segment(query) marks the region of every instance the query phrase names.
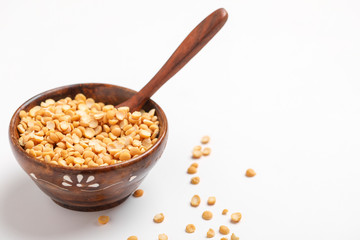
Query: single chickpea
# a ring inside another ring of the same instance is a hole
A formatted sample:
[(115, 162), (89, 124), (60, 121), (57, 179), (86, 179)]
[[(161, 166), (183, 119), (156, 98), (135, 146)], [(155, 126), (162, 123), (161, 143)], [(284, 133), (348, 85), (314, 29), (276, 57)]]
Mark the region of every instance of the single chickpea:
[(231, 240), (239, 240), (239, 236), (238, 238), (234, 233), (232, 233), (231, 238)]
[(25, 133), (25, 129), (23, 125), (19, 124), (17, 127), (18, 131), (22, 134)]
[(144, 191), (141, 189), (137, 189), (133, 194), (134, 197), (139, 197), (143, 196)]
[(100, 216), (98, 219), (99, 224), (103, 225), (108, 223), (110, 219), (109, 216)]
[(85, 131), (85, 135), (84, 133), (85, 137), (86, 137), (90, 139), (93, 137), (94, 137), (95, 133), (94, 129), (92, 128), (87, 128)]
[(216, 197), (212, 196), (208, 198), (207, 204), (210, 205), (214, 205), (216, 202)]
[(160, 223), (164, 221), (164, 217), (163, 213), (158, 213), (160, 214), (156, 214), (153, 219), (154, 222), (156, 223)]
[(201, 179), (197, 176), (192, 178), (191, 179), (191, 184), (195, 185), (199, 184), (200, 180)]
[(201, 142), (202, 144), (206, 144), (209, 143), (210, 139), (210, 137), (208, 136), (204, 136), (203, 138), (202, 136)]
[(164, 234), (159, 234), (158, 236), (158, 240), (168, 240), (168, 236), (167, 235), (163, 233)]
[(199, 145), (197, 147), (196, 145), (193, 149), (193, 151), (199, 151), (203, 148)]
[(186, 227), (185, 231), (188, 233), (194, 233), (196, 229), (197, 228), (193, 225), (195, 224), (188, 224)]
[(208, 211), (204, 211), (202, 215), (202, 218), (205, 220), (211, 220), (213, 216), (212, 212)]
[(201, 200), (199, 196), (198, 195), (194, 195), (192, 198), (190, 203), (192, 207), (198, 207), (200, 204)]
[(145, 130), (140, 130), (140, 134), (139, 132), (140, 136), (140, 137), (144, 138), (148, 138), (152, 135), (151, 134), (149, 131)]
[(222, 214), (222, 215), (226, 215), (228, 213), (228, 209), (223, 209)]
[(211, 152), (211, 148), (207, 147), (205, 147), (202, 152), (202, 155), (206, 156), (210, 155)]
[(30, 141), (26, 142), (25, 147), (26, 149), (30, 149), (34, 147), (34, 143), (31, 139)]
[(194, 162), (196, 163), (193, 163), (189, 166), (193, 167), (198, 168), (199, 164), (198, 166), (198, 163)]
[(257, 174), (256, 173), (253, 169), (249, 168), (248, 170), (247, 168), (246, 175), (248, 177), (253, 177)]
[(207, 233), (207, 238), (213, 238), (215, 235), (215, 231), (211, 228), (210, 228)]
[(84, 101), (85, 103), (86, 99), (86, 98), (84, 94), (80, 93), (75, 96), (75, 100), (80, 101)]
[(197, 168), (193, 166), (190, 166), (187, 171), (188, 174), (193, 174), (197, 173)]
[(132, 117), (134, 120), (138, 120), (141, 116), (142, 115), (141, 112), (137, 111), (136, 111), (132, 113)]
[(231, 215), (231, 220), (233, 223), (237, 223), (241, 220), (242, 216), (240, 212), (236, 212), (232, 214)]
[(69, 127), (69, 123), (65, 121), (62, 121), (60, 124), (60, 126), (61, 130), (66, 131)]
[(26, 111), (22, 110), (21, 110), (19, 114), (20, 118), (23, 118), (27, 116), (27, 115)]
[(192, 154), (194, 154), (191, 156), (195, 159), (199, 159), (202, 155), (202, 151), (198, 150), (194, 150)]
[(230, 231), (228, 227), (224, 225), (221, 225), (219, 228), (219, 232), (224, 235), (230, 234), (229, 233)]

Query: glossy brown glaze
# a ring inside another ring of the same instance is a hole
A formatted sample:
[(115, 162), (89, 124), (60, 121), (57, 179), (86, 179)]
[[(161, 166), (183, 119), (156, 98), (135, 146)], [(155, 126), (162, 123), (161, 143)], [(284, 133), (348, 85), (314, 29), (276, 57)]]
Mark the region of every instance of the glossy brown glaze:
[(74, 98), (77, 93), (82, 93), (98, 102), (102, 102), (115, 105), (126, 100), (136, 93), (135, 91), (114, 85), (93, 83), (87, 84), (78, 84), (66, 86), (50, 90), (37, 95), (27, 101), (18, 108), (12, 117), (9, 128), (9, 138), (11, 147), (17, 161), (25, 171), (33, 180), (42, 191), (52, 198), (55, 202), (64, 207), (75, 210), (82, 211), (97, 211), (113, 207), (119, 204), (127, 198), (139, 185), (160, 157), (165, 147), (167, 140), (167, 120), (164, 112), (156, 103), (151, 100), (147, 101), (142, 108), (147, 111), (155, 107), (160, 124), (160, 130), (157, 143), (150, 149), (143, 154), (128, 161), (109, 166), (84, 169), (71, 168), (48, 164), (32, 157), (28, 155), (18, 142), (19, 136), (17, 129), (20, 120), (19, 113), (22, 109), (27, 111), (49, 98), (56, 100), (67, 97)]
[(163, 66), (149, 82), (140, 91), (125, 102), (119, 104), (117, 107), (124, 106), (128, 106), (133, 111), (141, 109), (143, 105), (155, 92), (173, 76), (199, 52), (216, 34), (221, 29), (228, 19), (228, 15), (226, 9), (220, 8), (212, 13), (193, 29), (191, 33), (187, 36)]

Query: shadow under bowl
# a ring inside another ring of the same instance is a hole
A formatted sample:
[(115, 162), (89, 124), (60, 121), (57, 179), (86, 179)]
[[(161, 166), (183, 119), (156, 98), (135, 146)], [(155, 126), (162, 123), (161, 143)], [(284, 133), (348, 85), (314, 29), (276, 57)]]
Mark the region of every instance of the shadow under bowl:
[(28, 155), (19, 142), (19, 134), (17, 128), (20, 120), (19, 114), (21, 110), (29, 111), (33, 107), (50, 98), (56, 101), (63, 98), (68, 97), (74, 98), (76, 94), (82, 93), (87, 97), (91, 97), (97, 102), (101, 102), (108, 104), (116, 105), (126, 100), (137, 92), (117, 85), (94, 83), (86, 83), (84, 84), (77, 84), (60, 87), (41, 93), (33, 97), (20, 106), (13, 115), (9, 127), (9, 137), (11, 148), (16, 159), (23, 169), (32, 179), (40, 189), (59, 205), (69, 209), (81, 211), (98, 211), (114, 207), (123, 202), (139, 185), (163, 153), (167, 140), (167, 130), (168, 126), (166, 117), (164, 112), (154, 101), (150, 100), (144, 105), (143, 110), (148, 111), (154, 108), (159, 121), (159, 130), (158, 141), (148, 150), (142, 154), (127, 161), (108, 166), (83, 169), (66, 167), (46, 163)]

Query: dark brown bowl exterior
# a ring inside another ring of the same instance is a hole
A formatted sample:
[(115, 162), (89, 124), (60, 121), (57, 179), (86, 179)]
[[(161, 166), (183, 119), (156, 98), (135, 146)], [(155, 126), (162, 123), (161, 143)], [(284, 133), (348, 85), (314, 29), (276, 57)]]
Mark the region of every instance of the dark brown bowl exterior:
[(78, 93), (82, 93), (98, 102), (102, 102), (115, 105), (124, 101), (137, 92), (116, 85), (93, 83), (64, 86), (41, 93), (28, 100), (17, 109), (11, 120), (9, 128), (9, 138), (11, 147), (17, 161), (38, 187), (58, 204), (69, 209), (81, 211), (95, 211), (107, 209), (116, 206), (125, 200), (139, 185), (163, 153), (167, 140), (167, 120), (164, 112), (156, 103), (150, 100), (144, 105), (143, 109), (148, 110), (155, 108), (160, 124), (160, 131), (157, 143), (150, 149), (143, 154), (128, 161), (109, 166), (84, 169), (71, 168), (48, 164), (32, 157), (28, 155), (18, 142), (19, 134), (17, 130), (17, 126), (20, 122), (19, 113), (22, 110), (28, 110), (49, 98), (56, 100), (67, 97), (73, 97)]

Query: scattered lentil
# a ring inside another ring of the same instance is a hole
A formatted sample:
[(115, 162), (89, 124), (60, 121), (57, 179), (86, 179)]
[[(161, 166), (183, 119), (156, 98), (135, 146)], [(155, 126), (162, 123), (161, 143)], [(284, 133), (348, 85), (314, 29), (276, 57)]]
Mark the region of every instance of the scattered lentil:
[(196, 145), (193, 149), (193, 151), (199, 151), (203, 148), (199, 145), (197, 147)]
[(110, 219), (109, 216), (101, 216), (98, 218), (98, 222), (103, 225), (108, 223)]
[(193, 174), (197, 173), (197, 168), (194, 166), (190, 166), (187, 171), (188, 174)]
[(247, 168), (246, 175), (248, 177), (253, 177), (257, 174), (256, 173), (253, 169), (249, 168), (248, 170)]
[(144, 191), (141, 189), (137, 189), (133, 194), (134, 197), (139, 197), (143, 196)]
[(139, 239), (135, 236), (131, 236), (126, 239), (128, 240), (137, 240)]
[(216, 197), (212, 196), (208, 198), (207, 204), (210, 205), (214, 205), (216, 202)]
[(156, 214), (153, 219), (153, 220), (155, 223), (159, 223), (163, 222), (164, 218), (164, 217), (163, 213), (158, 213), (160, 214)]
[(198, 207), (200, 204), (201, 200), (199, 196), (198, 195), (194, 195), (192, 198), (190, 203), (192, 207)]
[(238, 238), (234, 233), (232, 233), (231, 238), (231, 240), (239, 240), (239, 236)]
[(208, 136), (203, 136), (201, 140), (202, 145), (203, 144), (205, 144), (209, 143), (210, 139), (210, 137)]
[(195, 185), (199, 184), (200, 180), (201, 179), (197, 176), (192, 178), (191, 179), (191, 184)]
[(188, 233), (194, 233), (196, 229), (196, 227), (192, 224), (188, 224), (186, 227), (185, 231)]
[(190, 166), (197, 168), (198, 168), (198, 163), (194, 162), (196, 163), (192, 163)]
[(210, 228), (207, 233), (207, 238), (213, 238), (215, 235), (215, 231), (211, 228)]
[(222, 214), (222, 215), (226, 215), (228, 213), (228, 209), (223, 209)]
[(158, 239), (159, 240), (168, 240), (168, 236), (167, 235), (163, 233), (164, 234), (159, 234)]
[(230, 231), (228, 227), (224, 225), (221, 225), (219, 228), (219, 232), (224, 235), (230, 234), (229, 233)]
[(200, 150), (194, 150), (192, 154), (194, 154), (191, 156), (195, 159), (199, 159), (202, 155), (202, 151)]
[(202, 152), (202, 155), (207, 156), (211, 153), (211, 148), (207, 147), (205, 147)]
[(211, 220), (213, 216), (212, 212), (208, 211), (204, 211), (202, 215), (202, 218), (205, 220)]
[(232, 214), (231, 215), (231, 221), (235, 223), (237, 223), (241, 220), (242, 216), (240, 212), (236, 212)]

